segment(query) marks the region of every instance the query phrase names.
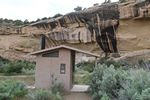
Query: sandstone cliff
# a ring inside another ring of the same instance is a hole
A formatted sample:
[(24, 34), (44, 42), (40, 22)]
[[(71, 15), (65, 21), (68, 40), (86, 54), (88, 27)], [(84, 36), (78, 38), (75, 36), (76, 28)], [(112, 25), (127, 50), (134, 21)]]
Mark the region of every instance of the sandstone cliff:
[[(58, 27), (51, 29), (50, 25), (44, 23), (48, 23), (47, 19), (46, 21), (39, 22), (38, 27), (35, 27), (35, 25), (31, 25), (23, 27), (22, 28), (22, 34), (1, 35), (0, 36), (0, 56), (3, 56), (8, 58), (17, 59), (24, 59), (28, 58), (26, 55), (27, 53), (38, 50), (40, 44), (39, 35), (45, 33), (47, 37), (47, 42), (46, 46), (49, 47), (57, 45), (62, 44), (70, 45), (78, 48), (91, 51), (91, 52), (95, 52), (100, 53), (100, 49), (98, 45), (97, 45), (95, 41), (95, 37), (92, 37), (90, 32), (89, 29), (87, 29), (85, 24), (81, 23), (77, 23), (69, 24), (68, 25), (69, 28), (63, 27)], [(127, 2), (129, 3), (120, 4), (119, 10), (120, 12), (120, 25), (116, 35), (117, 37), (118, 48), (121, 53), (133, 51), (144, 50), (150, 49), (150, 38), (149, 40), (150, 34), (150, 30), (149, 32), (150, 26), (150, 20), (149, 15), (150, 11), (149, 4), (145, 6), (144, 7), (141, 3), (131, 2)], [(112, 21), (105, 21), (104, 27), (114, 22)], [(138, 10), (132, 9), (136, 6)], [(88, 9), (92, 9), (96, 7), (92, 7)], [(4, 33), (6, 32), (2, 32), (0, 33)]]

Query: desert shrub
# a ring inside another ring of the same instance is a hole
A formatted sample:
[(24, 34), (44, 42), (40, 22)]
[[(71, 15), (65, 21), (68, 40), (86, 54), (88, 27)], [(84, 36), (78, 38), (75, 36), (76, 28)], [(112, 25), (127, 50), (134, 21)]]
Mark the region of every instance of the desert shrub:
[(63, 95), (64, 93), (64, 88), (62, 84), (60, 83), (55, 83), (51, 88), (52, 93), (54, 94), (58, 94)]
[(1, 57), (0, 55), (0, 67), (1, 65), (1, 64), (5, 64), (9, 62), (9, 60)]
[(4, 65), (9, 62), (9, 60), (1, 57), (0, 55), (0, 73), (2, 73), (4, 69)]
[(124, 88), (119, 91), (119, 99), (122, 100), (148, 100), (150, 99), (146, 99), (144, 98), (149, 98), (148, 93), (150, 96), (150, 90), (149, 92), (150, 84), (150, 73), (142, 69), (134, 70), (136, 69), (132, 70), (129, 72), (130, 76), (130, 77), (127, 81), (122, 84), (123, 87)]
[(49, 89), (51, 90), (53, 94), (59, 94), (63, 95), (64, 93), (64, 86), (60, 83), (57, 82), (57, 77), (54, 76), (56, 75), (51, 75), (52, 80), (51, 85), (52, 83), (52, 87)]
[(109, 65), (111, 66), (109, 68), (108, 66), (103, 64), (104, 65), (99, 65), (95, 68), (93, 73), (92, 74), (90, 80), (91, 78), (90, 87), (90, 92), (94, 100), (115, 100), (113, 99), (120, 100), (150, 100), (150, 77), (150, 72), (143, 69), (135, 69), (125, 70), (118, 68), (120, 69), (115, 69), (113, 65)]
[(105, 93), (106, 94), (103, 94), (101, 99), (99, 100), (111, 100), (109, 96)]
[(4, 73), (7, 75), (9, 75), (21, 73), (22, 69), (22, 65), (23, 67), (24, 65), (20, 63), (15, 63), (11, 62), (9, 63), (4, 65)]
[(51, 95), (52, 99), (53, 100), (63, 100), (63, 98), (61, 94), (60, 93), (60, 92), (55, 93), (57, 94), (53, 94)]
[(54, 84), (51, 85), (53, 85), (50, 89), (51, 93), (51, 97), (52, 99), (50, 100), (63, 100), (64, 91), (64, 87), (61, 83), (57, 83), (56, 81), (52, 83)]
[(21, 69), (22, 74), (29, 75), (31, 75), (35, 73), (35, 69), (30, 69), (22, 68), (22, 71)]
[(56, 85), (49, 89), (37, 89), (33, 92), (34, 91), (29, 92), (28, 97), (29, 100), (63, 100), (63, 94), (62, 85), (57, 85), (59, 84)]
[(143, 90), (139, 98), (141, 99), (139, 100), (150, 100), (150, 88), (146, 88), (148, 89)]
[(13, 100), (14, 98), (23, 97), (27, 94), (27, 90), (25, 84), (21, 82), (9, 80), (4, 81), (0, 82), (0, 100)]
[(21, 63), (24, 65), (23, 68), (31, 70), (31, 69), (35, 69), (35, 62), (31, 62), (23, 60), (24, 61), (21, 60), (16, 62)]
[(77, 84), (87, 84), (88, 85), (90, 78), (90, 73), (87, 71), (81, 70), (79, 70), (75, 72), (74, 77), (74, 83)]
[(98, 63), (107, 65), (109, 67), (111, 65), (112, 65), (116, 68), (119, 68), (127, 64), (125, 63), (127, 62), (119, 61), (109, 60), (105, 58), (104, 58), (100, 59), (100, 61)]
[(79, 69), (81, 69), (85, 71), (92, 72), (93, 72), (95, 64), (94, 62), (83, 62), (79, 63), (75, 66)]
[(38, 89), (34, 91), (35, 92), (31, 91), (29, 92), (28, 97), (29, 100), (52, 100), (51, 96), (51, 92), (47, 90), (43, 89)]
[(99, 100), (103, 98), (108, 98), (108, 99), (109, 100), (109, 98), (117, 98), (118, 97), (118, 93), (119, 91), (122, 87), (122, 83), (124, 83), (124, 81), (125, 81), (128, 74), (123, 70), (119, 69), (116, 70), (112, 64), (110, 67), (106, 67), (108, 66), (104, 64), (102, 65), (99, 64), (94, 70), (94, 71), (91, 76), (90, 88), (90, 92), (94, 100)]
[[(113, 64), (114, 68), (118, 68), (123, 67), (121, 68), (126, 68), (130, 66), (127, 62), (123, 61), (119, 61), (109, 60), (105, 58), (103, 58), (99, 60), (98, 63), (99, 64), (104, 64), (108, 66), (108, 68), (111, 64), (112, 66)], [(83, 62), (76, 64), (75, 68), (75, 72), (76, 71), (80, 70), (78, 71), (82, 70), (90, 72), (89, 73), (93, 72), (93, 71), (95, 67), (95, 62), (94, 61), (92, 62)]]
[(61, 83), (57, 83), (57, 78), (53, 75), (51, 75), (52, 79), (52, 87), (48, 89), (36, 89), (35, 91), (31, 91), (28, 95), (28, 99), (31, 100), (63, 100), (64, 90), (64, 88), (62, 84)]
[(26, 74), (31, 70), (32, 72), (35, 68), (35, 64), (30, 62), (24, 61), (10, 61), (10, 62), (3, 65), (3, 73), (6, 75), (10, 75), (23, 74), (21, 73)]
[(150, 61), (141, 59), (140, 60), (139, 58), (138, 63), (136, 66), (139, 68), (142, 68), (148, 70), (150, 70)]

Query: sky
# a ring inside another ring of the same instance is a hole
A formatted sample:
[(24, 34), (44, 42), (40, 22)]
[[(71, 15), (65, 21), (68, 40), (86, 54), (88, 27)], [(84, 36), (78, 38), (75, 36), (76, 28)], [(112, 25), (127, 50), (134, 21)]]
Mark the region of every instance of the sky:
[[(15, 20), (18, 19), (23, 21), (27, 19), (30, 21), (34, 21), (38, 19), (39, 18), (47, 17), (51, 17), (58, 13), (63, 14), (65, 14), (74, 11), (73, 9), (78, 6), (80, 6), (84, 8), (87, 8), (91, 6), (96, 3), (100, 3), (99, 4), (105, 1), (106, 0), (0, 0), (0, 18), (4, 18), (11, 19)], [(110, 0), (114, 2), (118, 0)]]

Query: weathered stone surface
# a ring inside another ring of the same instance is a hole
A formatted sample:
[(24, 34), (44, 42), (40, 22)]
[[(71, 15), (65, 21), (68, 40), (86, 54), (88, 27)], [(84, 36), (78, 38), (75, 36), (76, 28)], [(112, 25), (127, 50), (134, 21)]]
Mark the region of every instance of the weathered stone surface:
[(119, 4), (120, 19), (127, 19), (132, 18), (136, 19), (145, 18), (149, 18), (150, 16), (150, 1), (148, 0), (144, 0), (142, 1), (128, 1), (124, 3)]
[[(0, 55), (4, 56), (8, 58), (10, 57), (13, 58), (18, 58), (22, 59), (22, 55), (24, 55), (24, 56), (29, 52), (35, 51), (39, 49), (38, 47), (39, 45), (39, 38), (41, 33), (45, 33), (47, 37), (49, 39), (46, 45), (47, 48), (53, 46), (61, 44), (71, 45), (80, 49), (88, 50), (92, 52), (101, 53), (99, 46), (95, 43), (95, 37), (91, 35), (90, 31), (86, 28), (86, 24), (82, 23), (76, 23), (78, 22), (71, 23), (67, 17), (65, 17), (66, 23), (67, 23), (67, 27), (63, 26), (64, 27), (60, 27), (59, 23), (57, 27), (53, 29), (52, 29), (50, 25), (46, 26), (37, 26), (39, 27), (26, 26), (22, 27), (22, 35), (16, 34), (11, 34), (10, 33), (6, 32), (4, 33), (0, 31), (0, 33), (5, 34), (5, 35), (0, 35)], [(150, 30), (149, 32), (150, 26), (150, 19), (148, 18), (146, 19), (142, 17), (140, 19), (136, 20), (133, 18), (132, 11), (125, 11), (126, 9), (129, 10), (133, 10), (132, 6), (136, 4), (134, 3), (128, 3), (130, 4), (126, 4), (126, 6), (122, 5), (122, 7), (126, 7), (120, 9), (120, 15), (121, 17), (125, 17), (127, 19), (121, 19), (119, 29), (117, 33), (118, 47), (119, 51), (122, 52), (129, 52), (150, 49), (150, 38), (149, 40), (150, 34)], [(140, 16), (144, 16), (143, 13), (147, 8), (148, 10), (149, 15), (150, 13), (150, 5), (149, 5), (144, 8), (143, 8), (139, 10)], [(105, 27), (113, 22), (105, 21), (104, 27)], [(29, 40), (34, 39), (36, 40), (36, 42), (32, 41)], [(16, 50), (12, 49), (17, 46)], [(93, 7), (92, 7), (88, 9), (93, 9)], [(11, 35), (7, 36), (8, 34)], [(95, 23), (98, 24), (98, 22)]]

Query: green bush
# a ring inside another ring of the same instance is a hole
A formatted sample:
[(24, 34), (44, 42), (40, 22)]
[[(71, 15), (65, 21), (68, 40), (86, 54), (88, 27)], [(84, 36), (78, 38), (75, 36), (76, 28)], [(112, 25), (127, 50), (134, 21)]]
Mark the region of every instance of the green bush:
[(50, 89), (53, 94), (60, 94), (62, 97), (64, 94), (64, 86), (60, 83), (57, 82), (57, 77), (54, 76), (56, 75), (51, 75), (52, 80), (51, 85), (52, 83), (52, 87)]
[(54, 75), (51, 75), (52, 79), (52, 87), (48, 89), (38, 89), (33, 92), (32, 90), (30, 94), (29, 92), (28, 98), (31, 100), (63, 100), (64, 90), (64, 88), (62, 84), (58, 83), (56, 83), (57, 79), (57, 77), (56, 79)]
[(143, 90), (140, 97), (140, 100), (150, 100), (150, 88), (146, 88), (148, 89)]
[(103, 94), (101, 99), (99, 100), (111, 100), (109, 96), (105, 93), (106, 94)]
[(27, 94), (27, 90), (24, 83), (22, 83), (17, 81), (8, 80), (0, 82), (0, 100), (13, 100), (14, 98), (23, 97)]
[(94, 70), (94, 71), (91, 76), (90, 81), (91, 79), (90, 86), (90, 92), (93, 98), (93, 100), (130, 100), (150, 100), (150, 72), (142, 69), (133, 69), (127, 70), (119, 69), (115, 69), (113, 65), (110, 65), (110, 67), (107, 67), (107, 65), (102, 64), (104, 65), (98, 65)]
[(16, 63), (10, 62), (12, 63), (5, 64), (4, 67), (4, 73), (7, 75), (17, 74), (22, 72), (22, 69), (24, 65), (20, 63)]
[(64, 93), (64, 88), (62, 84), (58, 83), (57, 84), (55, 83), (51, 88), (52, 93), (54, 94), (58, 94), (63, 95)]
[(102, 65), (99, 64), (95, 69), (91, 76), (90, 88), (90, 92), (94, 100), (100, 100), (100, 98), (104, 98), (105, 97), (104, 94), (105, 94), (110, 98), (116, 98), (118, 97), (118, 93), (119, 91), (122, 87), (121, 85), (123, 84), (126, 79), (126, 78), (128, 74), (124, 71), (120, 69), (116, 70), (112, 64), (110, 67), (106, 67), (108, 66), (104, 64)]
[(33, 91), (28, 94), (28, 99), (31, 100), (52, 100), (51, 96), (51, 92), (47, 90), (41, 89), (37, 89), (39, 90), (35, 90), (33, 93)]
[(28, 97), (29, 100), (63, 100), (63, 95), (61, 94), (63, 94), (61, 89), (62, 87), (57, 85), (57, 86), (52, 87), (54, 88), (48, 89), (38, 89), (33, 92), (34, 91), (29, 92)]
[(2, 73), (4, 69), (4, 65), (8, 63), (10, 61), (7, 59), (5, 59), (0, 56), (0, 73)]
[(111, 64), (112, 65), (116, 68), (119, 68), (125, 65), (126, 63), (122, 61), (119, 61), (109, 60), (105, 58), (104, 58), (100, 59), (101, 60), (97, 63), (101, 64), (104, 64), (108, 66), (108, 68)]
[(120, 90), (119, 94), (119, 98), (120, 100), (124, 99), (129, 100), (150, 100), (148, 99), (143, 99), (145, 98), (149, 98), (148, 93), (150, 96), (150, 90), (149, 92), (150, 88), (149, 90), (150, 86), (150, 72), (144, 71), (146, 70), (140, 69), (137, 70), (133, 69), (135, 70), (130, 70), (129, 73), (130, 76), (128, 80), (122, 84), (123, 88), (123, 89)]
[(82, 68), (82, 70), (90, 72), (90, 73), (93, 72), (95, 64), (94, 62), (81, 62), (80, 64), (79, 62), (76, 66), (77, 69), (81, 70)]
[(31, 62), (23, 60), (22, 62), (21, 60), (16, 62), (21, 63), (24, 65), (23, 68), (28, 69), (30, 70), (35, 69), (35, 62)]
[(3, 64), (10, 62), (9, 61), (9, 60), (1, 57), (0, 55), (0, 64), (4, 63)]
[(35, 71), (35, 64), (30, 62), (24, 61), (10, 61), (10, 62), (3, 65), (3, 73), (6, 75), (11, 75), (22, 74), (26, 74), (30, 73), (31, 75), (31, 72), (28, 71), (32, 71), (33, 72), (34, 69)]
[(81, 70), (79, 70), (75, 72), (74, 77), (74, 84), (87, 84), (88, 85), (90, 78), (90, 73), (87, 71)]
[(35, 69), (28, 69), (22, 68), (22, 72), (21, 70), (22, 74), (28, 75), (31, 75), (35, 73)]
[(150, 61), (141, 59), (140, 60), (139, 58), (138, 63), (136, 66), (139, 68), (142, 68), (148, 70), (150, 70)]

